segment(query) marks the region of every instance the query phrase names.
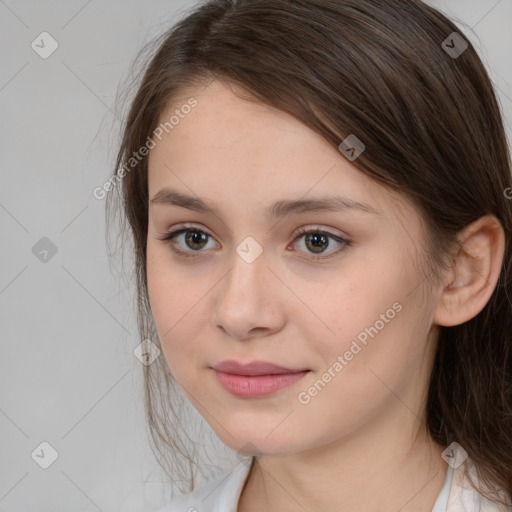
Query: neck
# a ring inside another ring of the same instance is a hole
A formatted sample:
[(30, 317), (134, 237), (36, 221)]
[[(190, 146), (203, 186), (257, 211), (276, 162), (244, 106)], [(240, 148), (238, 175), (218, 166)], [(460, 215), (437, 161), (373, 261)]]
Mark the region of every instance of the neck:
[[(341, 512), (360, 510), (371, 512), (431, 512), (446, 478), (447, 466), (441, 456), (443, 448), (432, 441), (427, 434), (423, 423), (419, 422), (422, 428), (404, 430), (403, 418), (395, 417), (396, 423), (383, 433), (382, 424), (373, 433), (370, 427), (330, 444), (304, 452), (281, 456), (265, 455), (256, 460), (247, 479), (240, 498), (238, 512), (271, 511), (290, 512), (300, 510), (335, 510)], [(410, 427), (418, 427), (417, 421)]]

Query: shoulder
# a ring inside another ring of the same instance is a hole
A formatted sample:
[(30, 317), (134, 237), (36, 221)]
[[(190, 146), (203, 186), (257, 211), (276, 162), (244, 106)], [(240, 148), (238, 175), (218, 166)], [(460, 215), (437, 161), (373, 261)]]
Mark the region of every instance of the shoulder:
[(158, 512), (236, 512), (237, 506), (242, 489), (248, 475), (253, 462), (252, 457), (240, 462), (229, 472), (222, 475), (201, 487), (188, 494), (181, 496), (166, 506), (158, 510)]
[[(451, 487), (446, 512), (511, 512), (512, 508), (492, 502), (475, 489), (471, 483), (472, 482), (476, 485), (481, 486), (475, 464), (469, 457), (461, 465), (454, 469)], [(469, 481), (468, 474), (471, 479)]]

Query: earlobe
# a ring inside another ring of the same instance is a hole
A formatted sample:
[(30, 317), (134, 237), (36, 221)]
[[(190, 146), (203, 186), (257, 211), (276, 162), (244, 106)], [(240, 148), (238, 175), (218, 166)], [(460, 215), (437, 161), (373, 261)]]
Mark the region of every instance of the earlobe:
[(459, 325), (473, 318), (479, 314), (488, 302), (497, 284), (502, 267), (505, 247), (505, 236), (503, 228), (498, 219), (491, 215), (482, 217), (465, 228), (458, 236), (458, 248), (452, 258), (452, 265), (448, 273), (444, 284), (433, 320), (435, 324), (443, 326), (452, 326)]

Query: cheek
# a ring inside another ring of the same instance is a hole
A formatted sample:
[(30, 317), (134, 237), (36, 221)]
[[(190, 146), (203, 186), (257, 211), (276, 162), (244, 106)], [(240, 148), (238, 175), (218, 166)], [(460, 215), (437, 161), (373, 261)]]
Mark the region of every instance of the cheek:
[(392, 305), (396, 302), (400, 302), (403, 295), (401, 287), (389, 274), (385, 280), (382, 276), (374, 275), (367, 268), (359, 272), (355, 269), (351, 269), (350, 278), (343, 277), (337, 281), (330, 281), (328, 293), (324, 287), (320, 290), (312, 290), (308, 291), (308, 297), (316, 297), (314, 301), (314, 309), (318, 311), (318, 317), (322, 320), (325, 345), (330, 346), (338, 341), (341, 348), (356, 336), (372, 326), (378, 321), (381, 326), (380, 315), (388, 313), (388, 317), (392, 318), (396, 316), (396, 312)]
[(164, 334), (174, 332), (179, 326), (180, 319), (187, 320), (189, 312), (193, 312), (194, 307), (200, 300), (201, 291), (197, 281), (193, 279), (193, 275), (188, 275), (186, 269), (180, 268), (175, 264), (168, 248), (153, 241), (148, 241), (147, 254), (147, 277), (148, 295), (152, 312), (159, 331)]
[(173, 374), (179, 373), (179, 369), (190, 362), (196, 350), (193, 340), (198, 338), (190, 330), (191, 326), (197, 325), (194, 320), (195, 316), (200, 314), (198, 305), (199, 299), (197, 293), (193, 293), (193, 287), (187, 287), (187, 279), (170, 264), (170, 258), (159, 250), (152, 247), (148, 243), (147, 258), (147, 282), (149, 303), (164, 355)]
[[(173, 326), (173, 320), (172, 316), (176, 311), (176, 307), (178, 303), (175, 291), (179, 285), (173, 277), (174, 273), (170, 272), (170, 267), (164, 256), (148, 241), (147, 254), (147, 280), (148, 296), (151, 309), (156, 325), (160, 335), (168, 331)], [(161, 339), (162, 343), (165, 340)]]
[[(323, 381), (331, 379), (334, 384), (329, 384), (332, 399), (339, 393), (347, 410), (363, 412), (382, 401), (393, 391), (401, 396), (423, 373), (430, 360), (426, 355), (429, 349), (426, 345), (429, 327), (428, 317), (431, 312), (427, 306), (421, 309), (417, 307), (417, 299), (411, 296), (407, 298), (397, 295), (400, 299), (393, 302), (384, 300), (369, 304), (364, 320), (353, 321), (351, 317), (347, 316), (347, 334), (340, 336), (340, 342), (323, 347), (325, 356), (327, 370), (336, 375), (334, 379), (324, 373), (319, 377)], [(327, 393), (323, 400), (329, 401)]]
[[(309, 338), (315, 341), (311, 348), (319, 354), (328, 369), (342, 356), (343, 373), (357, 377), (368, 378), (368, 369), (372, 364), (380, 367), (387, 365), (400, 371), (412, 351), (419, 349), (413, 339), (421, 340), (424, 336), (423, 329), (429, 326), (421, 319), (428, 315), (427, 308), (417, 308), (418, 292), (411, 294), (416, 277), (402, 265), (387, 265), (387, 272), (382, 272), (382, 265), (369, 265), (365, 263), (360, 267), (352, 267), (349, 280), (345, 277), (330, 284), (331, 293), (314, 293), (319, 299), (316, 304), (325, 328), (318, 321), (315, 330), (311, 326)], [(393, 274), (388, 269), (395, 269)]]

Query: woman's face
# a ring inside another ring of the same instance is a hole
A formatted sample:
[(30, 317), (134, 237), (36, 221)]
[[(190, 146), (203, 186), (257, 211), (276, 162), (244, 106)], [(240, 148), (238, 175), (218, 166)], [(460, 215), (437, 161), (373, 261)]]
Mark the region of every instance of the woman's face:
[[(147, 246), (147, 272), (150, 303), (163, 351), (172, 373), (196, 408), (226, 445), (245, 452), (247, 443), (263, 454), (289, 454), (320, 447), (365, 433), (367, 442), (380, 439), (385, 430), (398, 428), (409, 433), (419, 426), (437, 335), (431, 322), (440, 295), (430, 288), (422, 267), (422, 232), (419, 214), (402, 197), (385, 189), (356, 169), (347, 158), (299, 121), (280, 111), (238, 98), (228, 87), (216, 81), (192, 100), (174, 104), (161, 118), (162, 124), (175, 116), (165, 130), (160, 129), (149, 157), (149, 192), (150, 201)], [(268, 368), (255, 369), (260, 376), (242, 376), (235, 369), (219, 373), (214, 369), (227, 360), (240, 363), (266, 362), (286, 368), (279, 378)], [(172, 230), (186, 229), (171, 240), (161, 240)], [(329, 200), (331, 208), (314, 203)], [(320, 233), (300, 234), (302, 228)], [(177, 200), (182, 196), (192, 197), (186, 202)], [(356, 135), (364, 142), (364, 132)]]

